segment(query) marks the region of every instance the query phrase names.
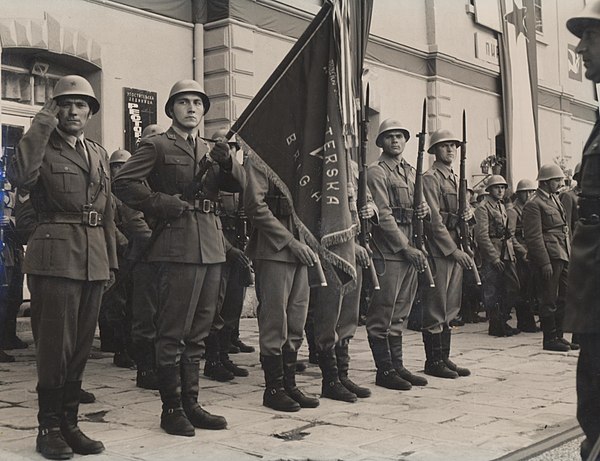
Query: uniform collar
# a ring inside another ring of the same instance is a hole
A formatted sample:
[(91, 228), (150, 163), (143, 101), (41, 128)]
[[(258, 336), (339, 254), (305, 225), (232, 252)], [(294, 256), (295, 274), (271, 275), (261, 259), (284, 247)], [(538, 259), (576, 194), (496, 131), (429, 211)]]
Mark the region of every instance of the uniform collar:
[(196, 130), (192, 133), (189, 134), (185, 132), (179, 128), (174, 125), (171, 126), (171, 127), (175, 133), (185, 140), (187, 140), (190, 135), (194, 141), (195, 142), (198, 135), (198, 131)]
[(383, 153), (382, 152), (377, 162), (384, 162), (392, 171), (398, 167), (404, 169), (408, 164), (405, 159), (401, 156), (395, 157)]
[(447, 179), (447, 178), (451, 177), (454, 173), (451, 167), (447, 165), (440, 161), (436, 160), (431, 167), (439, 171), (442, 176)]
[(79, 139), (85, 147), (85, 138), (83, 133), (78, 137), (69, 134), (65, 132), (58, 127), (56, 129), (58, 133), (66, 143), (74, 149), (75, 149), (77, 140), (78, 141)]

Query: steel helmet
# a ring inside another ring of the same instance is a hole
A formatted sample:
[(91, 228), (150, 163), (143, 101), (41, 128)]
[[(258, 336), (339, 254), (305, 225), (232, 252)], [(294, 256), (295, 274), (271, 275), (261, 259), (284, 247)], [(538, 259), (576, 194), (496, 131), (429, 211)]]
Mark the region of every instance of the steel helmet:
[(541, 166), (537, 177), (537, 181), (544, 181), (554, 179), (564, 179), (565, 176), (562, 169), (558, 165), (554, 164), (546, 164)]
[(147, 126), (142, 130), (141, 137), (142, 139), (156, 134), (160, 134), (164, 132), (164, 131), (159, 125), (155, 124), (151, 124)]
[(490, 187), (497, 185), (503, 185), (508, 188), (508, 184), (502, 175), (492, 175), (488, 180), (485, 188), (487, 192), (488, 191)]
[(93, 115), (97, 113), (100, 107), (100, 102), (96, 99), (94, 91), (89, 82), (84, 78), (78, 75), (67, 75), (59, 79), (54, 88), (53, 95), (54, 100), (62, 96), (79, 96), (83, 97), (87, 100)]
[(130, 152), (126, 150), (122, 149), (118, 149), (112, 153), (110, 157), (109, 164), (119, 163), (123, 163), (127, 161), (131, 156)]
[(406, 128), (398, 121), (394, 119), (385, 119), (380, 125), (378, 133), (376, 140), (376, 145), (382, 148), (383, 134), (389, 131), (397, 130), (402, 132), (407, 142), (410, 138), (410, 133), (407, 128)]
[(459, 140), (450, 130), (441, 129), (436, 131), (431, 135), (429, 147), (427, 151), (428, 153), (433, 154), (432, 150), (435, 145), (442, 142), (452, 141), (456, 142), (458, 146), (462, 145), (462, 141)]
[(600, 26), (600, 1), (596, 0), (591, 2), (577, 15), (567, 20), (566, 26), (571, 33), (580, 38), (581, 38), (586, 28), (593, 26)]
[(204, 90), (200, 83), (194, 80), (188, 79), (184, 80), (181, 80), (175, 83), (170, 90), (169, 97), (165, 105), (165, 111), (168, 117), (172, 118), (170, 111), (174, 98), (179, 94), (188, 93), (194, 93), (199, 95), (203, 102), (204, 110), (204, 114), (206, 114), (210, 107), (210, 101), (208, 97), (204, 92)]
[(533, 180), (527, 179), (521, 179), (517, 184), (516, 192), (527, 191), (532, 191), (537, 189), (537, 185), (536, 184)]

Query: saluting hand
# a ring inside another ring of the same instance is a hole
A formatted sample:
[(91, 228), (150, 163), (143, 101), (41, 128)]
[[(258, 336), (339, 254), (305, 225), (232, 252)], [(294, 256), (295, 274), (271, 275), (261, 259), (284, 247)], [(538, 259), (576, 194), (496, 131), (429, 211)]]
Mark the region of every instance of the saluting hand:
[(229, 147), (227, 143), (219, 141), (215, 143), (215, 144), (211, 150), (209, 155), (213, 160), (221, 165), (226, 164), (230, 164), (231, 158)]
[(416, 211), (416, 217), (421, 220), (423, 219), (430, 214), (430, 208), (426, 201), (422, 201), (417, 207), (415, 211)]
[(315, 265), (318, 261), (317, 255), (313, 251), (308, 245), (302, 243), (296, 239), (293, 239), (288, 245), (290, 249), (296, 258), (304, 265), (311, 267)]
[(59, 107), (55, 100), (51, 99), (46, 101), (40, 112), (43, 112), (53, 117), (57, 116), (59, 111)]

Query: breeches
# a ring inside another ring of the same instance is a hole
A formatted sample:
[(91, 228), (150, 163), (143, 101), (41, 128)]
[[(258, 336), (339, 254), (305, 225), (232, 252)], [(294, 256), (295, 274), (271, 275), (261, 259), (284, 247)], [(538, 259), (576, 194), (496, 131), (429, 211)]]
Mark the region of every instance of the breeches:
[(449, 258), (441, 258), (435, 257), (435, 274), (434, 276), (435, 288), (425, 287), (423, 290), (423, 330), (435, 334), (441, 333), (446, 325), (457, 316), (460, 309), (462, 290), (462, 284), (463, 268), (456, 262)]

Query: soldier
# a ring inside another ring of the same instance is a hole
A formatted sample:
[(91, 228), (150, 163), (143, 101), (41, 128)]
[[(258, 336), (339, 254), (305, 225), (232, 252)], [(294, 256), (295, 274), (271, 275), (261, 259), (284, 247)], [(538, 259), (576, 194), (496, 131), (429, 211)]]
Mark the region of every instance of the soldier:
[[(425, 378), (413, 374), (405, 368), (403, 360), (402, 329), (405, 320), (409, 314), (417, 292), (418, 272), (424, 272), (427, 262), (425, 255), (411, 244), (415, 177), (416, 171), (402, 156), (405, 146), (410, 137), (409, 131), (398, 121), (388, 118), (380, 126), (375, 145), (383, 149), (381, 155), (369, 168), (368, 184), (379, 212), (379, 225), (373, 227), (373, 244), (381, 251), (375, 253), (374, 258), (384, 258), (385, 273), (378, 278), (382, 289), (375, 291), (367, 315), (366, 325), (369, 342), (377, 369), (376, 384), (390, 389), (407, 390), (414, 386), (424, 386), (428, 383)], [(429, 207), (423, 201), (416, 210), (416, 215), (420, 220), (429, 214)]]
[(71, 75), (60, 78), (55, 87), (53, 97), (33, 119), (31, 127), (21, 140), (9, 165), (8, 173), (12, 183), (31, 191), (31, 203), (37, 214), (37, 225), (29, 241), (23, 269), (28, 275), (28, 284), (31, 295), (31, 320), (37, 355), (39, 426), (36, 450), (49, 459), (64, 459), (72, 457), (73, 453), (94, 454), (105, 450), (102, 442), (89, 439), (78, 427), (77, 419), (81, 381), (94, 336), (103, 291), (109, 280), (113, 280), (117, 264), (113, 210), (107, 153), (100, 145), (84, 136), (84, 131), (92, 115), (98, 112), (100, 105), (89, 82), (80, 76)]
[[(600, 398), (600, 381), (598, 377), (600, 373), (600, 295), (598, 280), (600, 280), (600, 268), (597, 257), (600, 253), (600, 175), (600, 121), (596, 121), (595, 125), (584, 147), (579, 176), (579, 219), (573, 236), (572, 250), (568, 280), (568, 292), (565, 325), (565, 330), (576, 333), (580, 348), (577, 371), (577, 418), (586, 436), (581, 446), (581, 459), (587, 459), (598, 439), (600, 432)], [(590, 2), (581, 13), (567, 21), (567, 28), (580, 39), (576, 52), (580, 54), (585, 67), (585, 76), (596, 84), (600, 83), (600, 1), (595, 0)]]
[(574, 170), (573, 179), (577, 183), (572, 187), (559, 193), (559, 198), (565, 210), (566, 217), (570, 235), (572, 236), (574, 232), (575, 226), (579, 218), (578, 213), (578, 196), (580, 192), (580, 175), (581, 163), (578, 163)]
[(309, 301), (308, 266), (314, 266), (318, 261), (317, 256), (304, 241), (294, 225), (288, 200), (267, 177), (263, 171), (248, 158), (244, 166), (247, 173), (247, 186), (244, 192), (244, 207), (253, 227), (246, 254), (252, 259), (256, 273), (255, 285), (258, 301), (258, 317), (260, 358), (265, 378), (266, 387), (263, 397), (263, 405), (279, 411), (293, 412), (305, 408), (317, 407), (320, 400), (305, 395), (297, 388), (295, 380), (297, 353), (302, 342)]
[(469, 370), (455, 365), (450, 359), (451, 330), (448, 323), (459, 313), (461, 298), (463, 269), (471, 270), (474, 263), (470, 256), (460, 249), (458, 232), (459, 218), (469, 222), (473, 217), (472, 209), (465, 210), (463, 216), (458, 216), (458, 179), (451, 168), (456, 157), (457, 147), (462, 144), (449, 130), (438, 130), (431, 135), (429, 153), (435, 155), (435, 160), (432, 166), (423, 176), (424, 195), (430, 208), (430, 222), (425, 222), (430, 252), (435, 264), (435, 288), (427, 288), (423, 290), (423, 338), (426, 355), (425, 374), (443, 378), (454, 378), (471, 375)]
[(543, 349), (564, 352), (576, 347), (563, 338), (563, 323), (565, 312), (565, 298), (570, 248), (568, 229), (564, 210), (557, 196), (557, 192), (563, 184), (564, 174), (559, 166), (552, 164), (541, 165), (537, 178), (538, 188), (524, 206), (522, 215), (524, 234), (530, 264), (536, 276), (538, 293), (540, 322), (543, 333)]
[(240, 191), (244, 183), (244, 173), (240, 164), (231, 157), (227, 144), (219, 142), (209, 151), (208, 145), (198, 136), (198, 128), (211, 103), (201, 85), (193, 80), (180, 80), (172, 86), (164, 111), (172, 120), (172, 126), (164, 133), (143, 139), (135, 153), (122, 168), (115, 179), (115, 193), (129, 206), (162, 223), (153, 229), (154, 242), (147, 254), (148, 261), (157, 263), (158, 302), (156, 352), (157, 372), (162, 403), (161, 426), (168, 434), (187, 436), (195, 435), (194, 427), (210, 429), (224, 429), (227, 425), (225, 418), (210, 414), (198, 404), (199, 380), (199, 363), (202, 352), (201, 342), (207, 337), (217, 306), (222, 265), (225, 260), (225, 241), (218, 216), (218, 190)]
[(523, 208), (525, 204), (533, 194), (537, 188), (535, 181), (527, 179), (522, 179), (517, 184), (514, 201), (512, 207), (507, 208), (509, 227), (515, 237), (513, 241), (516, 258), (516, 265), (518, 278), (520, 286), (520, 293), (524, 303), (523, 316), (517, 309), (517, 328), (522, 331), (527, 332), (536, 332), (540, 331), (535, 322), (535, 318), (533, 315), (533, 309), (536, 304), (536, 296), (535, 281), (529, 265), (528, 253), (523, 230), (522, 217)]
[(518, 318), (523, 326), (535, 329), (535, 323), (532, 312), (528, 311), (528, 323), (525, 325), (525, 312), (526, 306), (521, 296), (519, 281), (516, 268), (515, 240), (513, 231), (509, 225), (508, 213), (503, 201), (508, 185), (505, 179), (499, 175), (493, 175), (489, 178), (486, 188), (489, 194), (475, 210), (475, 237), (482, 262), (481, 268), (483, 295), (485, 307), (488, 314), (489, 322), (488, 334), (492, 336), (511, 336), (520, 332), (518, 328), (511, 327), (507, 322), (513, 305), (516, 309)]

